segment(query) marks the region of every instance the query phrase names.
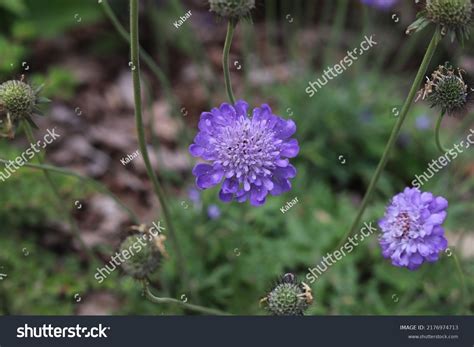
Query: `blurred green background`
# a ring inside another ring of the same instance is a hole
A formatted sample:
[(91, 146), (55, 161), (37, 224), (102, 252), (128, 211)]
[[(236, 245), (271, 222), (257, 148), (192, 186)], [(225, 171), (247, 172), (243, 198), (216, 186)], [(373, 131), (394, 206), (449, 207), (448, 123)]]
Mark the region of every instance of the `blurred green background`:
[[(253, 108), (267, 102), (277, 115), (295, 120), (301, 150), (294, 163), (298, 171), (291, 191), (279, 197), (270, 197), (264, 206), (255, 208), (239, 203), (223, 204), (217, 199), (217, 189), (193, 193), (192, 160), (187, 153), (200, 113), (227, 101), (220, 62), (226, 23), (210, 14), (205, 0), (142, 0), (141, 5), (141, 44), (160, 68), (159, 74), (142, 63), (147, 132), (156, 170), (166, 189), (193, 288), (180, 285), (173, 254), (152, 277), (155, 294), (180, 299), (237, 314), (266, 314), (258, 304), (281, 274), (292, 271), (303, 281), (308, 268), (316, 266), (327, 252), (333, 251), (351, 223), (390, 134), (429, 40), (431, 28), (410, 37), (404, 31), (417, 15), (412, 2), (400, 1), (388, 12), (364, 5), (358, 1), (258, 1), (252, 19), (239, 24), (231, 51), (231, 75), (236, 98), (247, 100)], [(142, 224), (163, 219), (140, 160), (124, 167), (119, 160), (138, 148), (134, 126), (128, 43), (117, 33), (98, 0), (0, 0), (0, 81), (24, 77), (30, 84), (45, 84), (44, 94), (52, 101), (39, 123), (38, 137), (49, 127), (59, 126), (62, 138), (47, 148), (46, 161), (99, 180), (138, 213)], [(0, 272), (8, 275), (0, 281), (0, 314), (193, 314), (176, 306), (151, 304), (141, 294), (140, 284), (117, 270), (100, 285), (94, 278), (95, 269), (108, 262), (133, 223), (112, 201), (74, 178), (53, 174), (65, 201), (58, 207), (40, 172), (24, 167), (0, 186)], [(474, 308), (474, 239), (472, 219), (474, 186), (473, 152), (465, 152), (422, 187), (449, 200), (449, 212), (445, 227), (451, 251), (458, 253), (468, 288), (467, 298), (462, 299), (462, 290), (453, 257), (444, 253), (436, 264), (425, 264), (416, 272), (394, 267), (382, 257), (375, 234), (333, 267), (312, 286), (315, 301), (307, 314), (435, 315), (471, 313)], [(391, 196), (403, 190), (439, 156), (434, 142), (434, 125), (438, 113), (424, 102), (414, 103), (363, 222), (380, 219)], [(378, 44), (310, 99), (304, 91), (308, 82), (320, 77), (324, 69), (337, 63), (366, 36), (374, 34)], [(474, 74), (474, 42), (469, 40), (463, 48), (444, 39), (428, 71), (447, 61)], [(464, 117), (446, 119), (441, 133), (447, 148), (461, 141), (474, 125), (471, 112)], [(21, 131), (14, 141), (0, 140), (0, 158), (13, 159), (28, 146)], [(70, 232), (64, 212), (72, 212), (88, 247), (92, 248), (96, 257), (90, 259)], [(128, 29), (128, 1), (108, 1), (124, 26)], [(193, 16), (178, 29), (172, 23), (190, 9)], [(283, 215), (279, 209), (297, 196), (299, 202)]]

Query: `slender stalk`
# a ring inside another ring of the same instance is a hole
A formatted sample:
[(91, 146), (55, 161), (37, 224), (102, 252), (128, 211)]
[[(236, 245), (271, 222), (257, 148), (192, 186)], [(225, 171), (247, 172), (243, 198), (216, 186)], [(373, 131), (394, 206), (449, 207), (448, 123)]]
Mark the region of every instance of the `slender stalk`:
[[(97, 190), (105, 194), (114, 200), (123, 210), (127, 212), (134, 223), (139, 224), (139, 219), (135, 213), (130, 209), (116, 196), (107, 188), (100, 183), (88, 177), (83, 176), (79, 174), (69, 170), (49, 165), (24, 163), (23, 167), (24, 166), (33, 169), (41, 170), (51, 172), (53, 172), (64, 175), (74, 177), (79, 180), (88, 183), (92, 186)], [(10, 161), (0, 158), (0, 163), (6, 165)]]
[(435, 131), (435, 138), (436, 144), (438, 148), (442, 153), (446, 153), (448, 150), (444, 148), (444, 147), (441, 142), (440, 137), (440, 132), (441, 124), (443, 119), (444, 113), (441, 113), (437, 121)]
[(154, 191), (160, 202), (163, 212), (164, 217), (174, 249), (176, 254), (178, 270), (183, 284), (190, 288), (189, 283), (188, 276), (181, 251), (178, 239), (173, 226), (170, 213), (165, 195), (163, 190), (152, 167), (147, 148), (144, 128), (142, 116), (142, 107), (140, 77), (139, 50), (138, 8), (138, 0), (130, 0), (130, 41), (132, 69), (132, 74), (134, 94), (135, 112), (136, 127), (138, 135), (139, 146), (145, 165), (147, 173), (152, 183)]
[(424, 76), (438, 44), (440, 40), (440, 37), (438, 31), (436, 31), (428, 47), (416, 76), (402, 109), (399, 117), (393, 129), (384, 151), (381, 159), (371, 180), (356, 216), (350, 228), (341, 240), (338, 246), (338, 248), (343, 244), (348, 237), (354, 233), (358, 226), (364, 213), (369, 201), (373, 194), (379, 178), (387, 162), (392, 149), (397, 139), (401, 129), (420, 84)]
[(226, 91), (230, 102), (233, 106), (235, 103), (235, 98), (232, 89), (230, 74), (229, 65), (229, 54), (232, 41), (233, 33), (237, 23), (233, 20), (229, 20), (227, 28), (227, 32), (223, 52), (223, 56), (222, 60)]
[[(69, 223), (74, 236), (79, 242), (83, 250), (91, 260), (94, 259), (95, 256), (93, 252), (85, 243), (80, 235), (80, 231), (75, 221), (70, 212), (66, 210), (67, 211), (62, 212), (67, 219)], [(59, 210), (63, 211), (62, 206), (63, 205), (61, 193), (60, 193), (51, 176), (48, 170), (42, 170), (43, 173), (47, 182), (54, 194), (57, 200)], [(31, 126), (25, 119), (22, 123), (24, 129), (28, 140), (31, 144), (36, 142)], [(37, 161), (41, 166), (45, 163), (41, 152), (37, 156)]]
[(218, 310), (197, 305), (187, 303), (177, 299), (164, 297), (157, 297), (152, 293), (148, 282), (145, 280), (143, 283), (143, 291), (146, 297), (152, 302), (159, 304), (175, 304), (180, 306), (186, 309), (202, 313), (208, 315), (229, 315), (228, 313)]
[(458, 258), (454, 252), (452, 253), (453, 257), (456, 267), (460, 280), (462, 288), (462, 302), (464, 303), (463, 307), (468, 311), (466, 305), (467, 286), (466, 285), (464, 273), (463, 273), (461, 265)]
[[(141, 47), (139, 48), (140, 55), (144, 62), (153, 73), (162, 85), (165, 91), (167, 97), (172, 103), (177, 110), (178, 103), (171, 90), (171, 86), (163, 71), (160, 68), (154, 61), (152, 57)], [(122, 25), (114, 13), (107, 0), (103, 0), (102, 3), (104, 11), (107, 16), (116, 30), (123, 39), (130, 45), (130, 36), (129, 34)]]

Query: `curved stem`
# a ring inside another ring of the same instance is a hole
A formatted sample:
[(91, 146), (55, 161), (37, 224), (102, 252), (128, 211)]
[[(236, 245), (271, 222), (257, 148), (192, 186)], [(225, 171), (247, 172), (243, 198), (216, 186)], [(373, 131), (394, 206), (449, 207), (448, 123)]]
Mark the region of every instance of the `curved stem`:
[(208, 315), (229, 315), (228, 313), (218, 310), (197, 305), (187, 303), (177, 299), (164, 297), (158, 297), (153, 294), (150, 289), (148, 281), (144, 279), (143, 284), (143, 291), (146, 297), (152, 302), (159, 304), (175, 304), (180, 306), (186, 309), (202, 313)]
[(227, 32), (223, 52), (223, 56), (222, 60), (226, 91), (230, 102), (233, 106), (235, 103), (235, 98), (232, 89), (230, 74), (229, 65), (229, 54), (232, 41), (233, 33), (237, 23), (233, 20), (229, 20), (227, 28)]
[(178, 239), (173, 226), (170, 213), (164, 192), (152, 167), (148, 152), (147, 147), (142, 116), (142, 107), (140, 77), (139, 50), (138, 10), (138, 0), (130, 0), (130, 41), (133, 85), (134, 93), (135, 113), (136, 127), (138, 135), (139, 146), (145, 165), (147, 173), (152, 183), (154, 191), (160, 202), (163, 212), (164, 217), (176, 255), (178, 268), (183, 284), (189, 287), (189, 281)]
[(458, 258), (454, 252), (452, 253), (453, 257), (456, 267), (460, 280), (462, 288), (461, 290), (462, 292), (462, 300), (463, 306), (467, 311), (467, 306), (465, 305), (466, 301), (467, 290), (464, 273), (463, 273), (461, 265)]
[[(54, 172), (60, 174), (77, 178), (79, 180), (84, 181), (92, 186), (97, 190), (103, 193), (113, 199), (122, 209), (128, 213), (131, 219), (135, 224), (139, 224), (139, 219), (135, 213), (130, 209), (116, 196), (107, 188), (100, 183), (91, 178), (83, 176), (79, 174), (69, 170), (57, 167), (50, 165), (40, 164), (36, 164), (24, 163), (23, 166), (34, 169), (47, 171), (50, 172)], [(10, 161), (0, 158), (0, 163), (6, 165)]]
[[(70, 212), (67, 210), (63, 212), (69, 223), (74, 236), (79, 242), (83, 250), (91, 260), (94, 259), (95, 256), (92, 250), (86, 245), (81, 236), (80, 231), (73, 217)], [(58, 189), (50, 175), (49, 171), (42, 169), (43, 173), (47, 182), (54, 194), (57, 200), (58, 204), (58, 208), (63, 211), (62, 207), (63, 203), (61, 194)], [(24, 128), (28, 141), (32, 144), (37, 142), (35, 138), (30, 124), (26, 120), (22, 120), (23, 130)], [(41, 152), (37, 154), (37, 160), (40, 165), (44, 165), (44, 159)]]
[(443, 119), (444, 113), (442, 112), (439, 117), (436, 124), (435, 133), (435, 138), (436, 144), (439, 150), (443, 153), (444, 153), (448, 152), (448, 150), (444, 148), (444, 147), (441, 142), (440, 137), (440, 132), (441, 124)]
[(370, 199), (374, 191), (379, 178), (388, 160), (388, 158), (400, 132), (402, 126), (418, 89), (420, 85), (435, 51), (440, 39), (438, 31), (436, 31), (433, 36), (425, 54), (416, 76), (402, 109), (399, 117), (393, 129), (382, 156), (365, 194), (357, 214), (350, 228), (341, 240), (338, 247), (342, 246), (347, 238), (354, 233), (358, 226), (364, 213)]

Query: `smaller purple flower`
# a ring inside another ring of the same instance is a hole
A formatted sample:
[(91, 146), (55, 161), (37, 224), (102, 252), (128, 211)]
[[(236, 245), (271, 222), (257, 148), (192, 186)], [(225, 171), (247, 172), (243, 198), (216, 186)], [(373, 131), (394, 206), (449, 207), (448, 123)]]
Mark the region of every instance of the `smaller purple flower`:
[(218, 206), (213, 204), (211, 206), (210, 204), (207, 210), (208, 217), (213, 220), (220, 218), (221, 212)]
[(195, 205), (199, 206), (201, 202), (201, 196), (199, 190), (193, 187), (192, 187), (188, 189), (188, 196), (192, 203)]
[(447, 243), (442, 225), (447, 215), (448, 201), (444, 198), (428, 192), (422, 192), (416, 188), (406, 188), (403, 192), (394, 196), (386, 210), (384, 217), (378, 223), (382, 231), (379, 240), (383, 256), (391, 259), (392, 264), (398, 267), (406, 267), (411, 270), (415, 270), (425, 262), (434, 262), (438, 260), (439, 254), (447, 248)]
[(427, 114), (422, 114), (416, 118), (415, 125), (417, 129), (422, 130), (426, 130), (430, 128), (431, 124), (431, 118), (426, 115)]
[(201, 189), (209, 189), (223, 182), (218, 196), (222, 201), (227, 202), (234, 200), (242, 202), (249, 200), (252, 205), (257, 206), (264, 204), (268, 194), (279, 195), (290, 190), (291, 186), (290, 180), (296, 176), (296, 169), (290, 164), (289, 159), (295, 157), (299, 151), (299, 146), (297, 140), (290, 137), (296, 132), (296, 124), (291, 120), (286, 120), (273, 114), (271, 108), (265, 104), (260, 107), (254, 108), (251, 117), (248, 111), (248, 104), (244, 101), (239, 101), (233, 106), (224, 102), (219, 108), (214, 108), (209, 112), (202, 112), (199, 123), (199, 131), (189, 149), (191, 154), (195, 157), (199, 157), (211, 163), (198, 163), (193, 170), (197, 187)]
[(399, 1), (397, 0), (361, 0), (362, 3), (382, 10), (388, 10), (395, 6), (395, 4)]

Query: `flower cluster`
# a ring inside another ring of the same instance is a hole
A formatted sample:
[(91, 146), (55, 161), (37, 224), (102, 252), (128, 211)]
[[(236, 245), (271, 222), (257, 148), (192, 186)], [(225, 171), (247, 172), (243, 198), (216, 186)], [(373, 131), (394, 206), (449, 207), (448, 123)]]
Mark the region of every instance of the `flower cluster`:
[(386, 210), (385, 216), (378, 222), (382, 232), (379, 240), (383, 256), (391, 259), (392, 264), (398, 267), (406, 267), (411, 270), (415, 270), (425, 262), (434, 262), (439, 259), (439, 254), (446, 249), (447, 243), (442, 225), (447, 215), (448, 202), (445, 198), (437, 196), (427, 192), (422, 192), (416, 188), (406, 188), (403, 192), (395, 195)]
[(268, 194), (279, 195), (291, 189), (290, 179), (296, 177), (296, 170), (289, 162), (289, 158), (295, 157), (299, 151), (299, 146), (297, 140), (290, 137), (296, 132), (296, 124), (291, 120), (285, 120), (273, 114), (271, 108), (265, 104), (254, 109), (251, 118), (248, 114), (248, 104), (244, 101), (239, 101), (233, 106), (224, 102), (219, 108), (214, 108), (209, 112), (202, 112), (199, 123), (199, 132), (189, 150), (192, 155), (211, 162), (211, 164), (200, 163), (195, 166), (193, 170), (197, 186), (201, 189), (206, 189), (214, 187), (223, 181), (219, 194), (220, 199), (225, 202), (235, 201), (242, 202), (249, 200), (252, 205), (258, 206), (264, 204)]

